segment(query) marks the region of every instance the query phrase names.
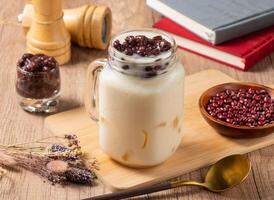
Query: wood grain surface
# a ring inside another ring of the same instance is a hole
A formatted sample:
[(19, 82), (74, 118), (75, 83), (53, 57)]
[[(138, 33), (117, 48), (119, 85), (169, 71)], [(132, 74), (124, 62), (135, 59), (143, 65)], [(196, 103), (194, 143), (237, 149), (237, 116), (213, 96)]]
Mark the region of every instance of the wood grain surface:
[[(250, 139), (234, 139), (225, 137), (217, 133), (215, 129), (208, 125), (201, 115), (198, 104), (201, 94), (210, 87), (227, 82), (235, 82), (235, 80), (223, 73), (217, 70), (205, 70), (188, 76), (185, 79), (184, 114), (182, 132), (182, 140), (179, 147), (170, 159), (158, 166), (145, 169), (137, 169), (126, 167), (110, 159), (99, 147), (98, 128), (98, 124), (90, 118), (84, 107), (73, 109), (55, 114), (50, 116), (45, 119), (45, 127), (57, 136), (62, 136), (66, 134), (75, 133), (80, 140), (83, 151), (87, 153), (87, 156), (96, 158), (98, 162), (99, 170), (96, 172), (100, 181), (102, 181), (109, 189), (113, 191), (129, 189), (135, 187), (149, 186), (181, 175), (209, 165), (216, 162), (223, 157), (233, 154), (244, 154), (274, 144), (274, 133), (264, 137)], [(215, 78), (207, 79), (208, 76)]]
[[(0, 71), (0, 143), (7, 144), (30, 141), (51, 135), (44, 127), (44, 121), (45, 115), (36, 115), (27, 113), (21, 110), (16, 101), (16, 94), (14, 84), (16, 72), (16, 61), (25, 52), (25, 36), (20, 26), (16, 22), (17, 15), (20, 13), (24, 5), (24, 1), (8, 0), (10, 1), (0, 0)], [(229, 191), (220, 194), (216, 194), (194, 187), (184, 187), (144, 196), (136, 199), (221, 199), (267, 199), (272, 200), (274, 196), (274, 146), (272, 146), (247, 154), (253, 164), (252, 172), (245, 183)], [(58, 186), (53, 186), (44, 181), (39, 177), (23, 170), (21, 173), (9, 172), (7, 177), (0, 181), (0, 199), (61, 199), (80, 199), (108, 192), (106, 188), (99, 182), (96, 186), (90, 187), (68, 186), (64, 187)], [(60, 112), (83, 105), (83, 93), (85, 74), (88, 64), (96, 58), (102, 57), (106, 56), (107, 52), (73, 46), (72, 51), (72, 61), (66, 66), (62, 67), (61, 71), (62, 79), (62, 101), (60, 107)], [(140, 27), (151, 27), (152, 23), (161, 17), (146, 6), (143, 0), (100, 0), (95, 1), (81, 0), (64, 0), (65, 7), (69, 8), (88, 3), (105, 4), (111, 7), (113, 14), (113, 34), (126, 29)], [(205, 69), (218, 69), (238, 80), (245, 81), (250, 81), (263, 84), (274, 84), (274, 53), (264, 59), (248, 72), (243, 72), (235, 70), (193, 54), (180, 50), (180, 56), (185, 68), (187, 74), (191, 74)], [(205, 168), (185, 175), (179, 178), (186, 179), (202, 180), (205, 174), (207, 169)]]

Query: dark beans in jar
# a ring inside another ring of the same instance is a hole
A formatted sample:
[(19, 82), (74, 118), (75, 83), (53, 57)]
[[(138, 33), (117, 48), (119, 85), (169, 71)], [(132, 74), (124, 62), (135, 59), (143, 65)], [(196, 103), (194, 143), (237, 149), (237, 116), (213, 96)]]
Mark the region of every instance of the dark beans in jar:
[(58, 64), (56, 60), (52, 57), (42, 54), (35, 54), (26, 53), (21, 57), (17, 63), (17, 74), (16, 89), (19, 94), (24, 97), (29, 98), (39, 99), (48, 98), (52, 96), (60, 90), (60, 74)]
[(162, 36), (158, 35), (152, 38), (149, 38), (143, 35), (139, 35), (135, 36), (130, 35), (126, 37), (124, 42), (122, 44), (120, 40), (115, 40), (113, 43), (113, 47), (117, 50), (129, 56), (132, 56), (133, 54), (137, 54), (142, 57), (146, 57), (151, 56), (151, 55), (156, 56), (171, 49), (172, 46), (171, 43), (164, 39)]

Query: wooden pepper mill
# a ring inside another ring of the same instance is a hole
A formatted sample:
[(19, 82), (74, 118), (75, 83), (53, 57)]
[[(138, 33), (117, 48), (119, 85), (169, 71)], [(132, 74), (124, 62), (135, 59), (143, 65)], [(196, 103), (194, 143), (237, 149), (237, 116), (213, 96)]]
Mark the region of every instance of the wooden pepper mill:
[[(83, 6), (71, 9), (63, 9), (64, 17), (63, 17), (66, 29), (67, 29), (71, 36), (71, 40), (75, 43), (83, 47), (95, 48), (99, 49), (103, 49), (103, 50), (107, 48), (110, 40), (111, 32), (112, 17), (111, 10), (106, 6), (87, 5), (83, 5)], [(31, 0), (26, 3), (24, 10), (18, 17), (19, 22), (21, 22), (23, 27), (26, 33), (28, 31), (31, 25), (32, 21), (34, 17), (34, 7), (31, 3)]]
[(33, 3), (34, 11), (33, 17), (29, 31), (27, 33), (27, 52), (34, 53), (42, 53), (51, 56), (55, 57), (59, 64), (63, 64), (69, 61), (71, 54), (71, 50), (70, 35), (65, 27), (64, 20), (63, 22), (62, 0), (33, 0), (32, 3)]

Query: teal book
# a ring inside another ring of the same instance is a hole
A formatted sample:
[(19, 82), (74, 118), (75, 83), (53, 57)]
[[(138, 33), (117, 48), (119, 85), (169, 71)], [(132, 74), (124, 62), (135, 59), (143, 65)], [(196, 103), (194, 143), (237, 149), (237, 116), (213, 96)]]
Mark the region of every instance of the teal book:
[(244, 35), (274, 25), (274, 0), (147, 0), (147, 5), (159, 12), (165, 16), (207, 41), (213, 44), (218, 44)]

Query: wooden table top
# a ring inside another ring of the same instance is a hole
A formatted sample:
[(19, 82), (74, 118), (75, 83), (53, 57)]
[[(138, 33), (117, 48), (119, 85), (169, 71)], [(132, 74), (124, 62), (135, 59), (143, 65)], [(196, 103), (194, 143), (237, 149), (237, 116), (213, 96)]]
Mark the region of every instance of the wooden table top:
[[(0, 95), (0, 144), (8, 144), (26, 142), (46, 137), (52, 134), (44, 128), (44, 121), (45, 115), (35, 115), (24, 112), (19, 106), (17, 102), (14, 84), (16, 73), (16, 64), (17, 60), (25, 51), (25, 36), (22, 31), (20, 26), (16, 22), (17, 15), (21, 12), (24, 5), (23, 1), (10, 0), (8, 1), (0, 0)], [(225, 199), (274, 199), (274, 145), (251, 153), (247, 155), (252, 162), (253, 166), (251, 174), (244, 183), (229, 191), (219, 194), (215, 194), (196, 187), (184, 187), (152, 194), (138, 199)], [(108, 192), (108, 191), (100, 182), (95, 186), (53, 186), (46, 182), (38, 176), (26, 171), (19, 172), (21, 173), (8, 172), (7, 176), (0, 181), (0, 199), (81, 199)], [(62, 87), (61, 91), (62, 95), (60, 109), (62, 111), (77, 107), (83, 105), (83, 92), (86, 70), (89, 63), (96, 58), (107, 56), (106, 51), (83, 48), (74, 45), (72, 49), (72, 58), (70, 63), (61, 68)], [(87, 3), (106, 4), (112, 9), (113, 15), (113, 34), (130, 28), (143, 27), (150, 27), (160, 16), (145, 5), (145, 0), (125, 0), (121, 1), (117, 0), (100, 0), (95, 1), (87, 0), (64, 0), (65, 7), (73, 7)], [(181, 60), (184, 65), (187, 74), (191, 74), (206, 69), (217, 69), (226, 73), (236, 79), (243, 81), (250, 81), (265, 84), (274, 84), (274, 54), (265, 58), (248, 72), (241, 72), (185, 51), (179, 50)], [(207, 168), (183, 175), (179, 178), (184, 179), (191, 179), (201, 181), (206, 172)]]

